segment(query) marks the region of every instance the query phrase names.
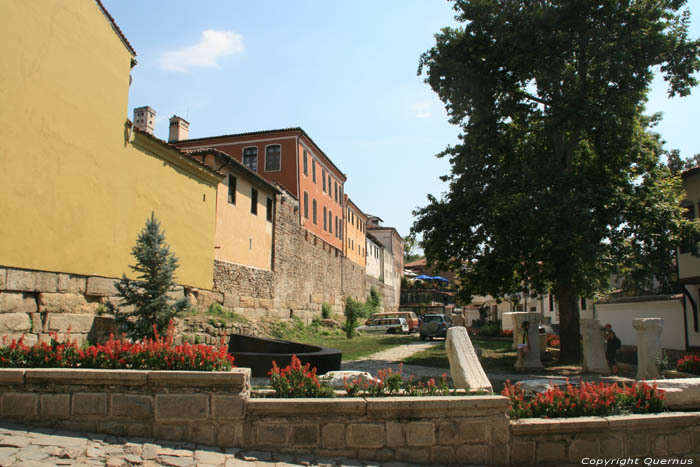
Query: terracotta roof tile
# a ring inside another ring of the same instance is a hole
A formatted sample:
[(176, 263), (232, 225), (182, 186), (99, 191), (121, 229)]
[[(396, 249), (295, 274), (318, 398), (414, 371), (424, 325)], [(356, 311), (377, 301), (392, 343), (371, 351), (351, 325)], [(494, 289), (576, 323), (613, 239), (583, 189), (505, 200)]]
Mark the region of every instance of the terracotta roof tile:
[(124, 44), (133, 56), (137, 56), (135, 51), (122, 31), (119, 27), (114, 19), (102, 3), (101, 0), (95, 0), (96, 4), (98, 5), (102, 12), (110, 22), (113, 29), (118, 35)]

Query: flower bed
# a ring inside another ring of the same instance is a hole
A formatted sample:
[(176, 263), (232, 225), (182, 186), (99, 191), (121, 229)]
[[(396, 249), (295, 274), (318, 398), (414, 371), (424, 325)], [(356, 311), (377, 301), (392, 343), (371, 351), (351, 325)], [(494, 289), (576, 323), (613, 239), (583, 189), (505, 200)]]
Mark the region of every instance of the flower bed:
[[(404, 381), (401, 364), (397, 373), (393, 373), (391, 369), (378, 370), (378, 378), (369, 381), (359, 378), (344, 381), (345, 397), (377, 397), (400, 396), (444, 396), (450, 394), (445, 372), (439, 382), (432, 378), (425, 382), (421, 381), (414, 382), (413, 375)], [(306, 398), (335, 397), (340, 394), (326, 383), (322, 383), (317, 379), (316, 368), (311, 369), (309, 364), (302, 366), (299, 359), (293, 354), (291, 364), (282, 369), (274, 362), (269, 374), (273, 393), (265, 393), (264, 396), (271, 395), (281, 398)], [(459, 395), (465, 395), (461, 391)]]
[(656, 383), (650, 385), (643, 381), (632, 385), (625, 385), (581, 382), (580, 386), (575, 387), (567, 383), (565, 390), (551, 385), (545, 392), (528, 397), (520, 386), (511, 384), (508, 380), (501, 394), (509, 399), (509, 415), (512, 419), (527, 418), (554, 418), (632, 414), (658, 413), (664, 411), (664, 391), (657, 389)]
[(678, 360), (677, 365), (678, 371), (685, 373), (691, 373), (696, 375), (700, 375), (700, 356), (693, 354), (689, 354)]
[(59, 342), (54, 334), (50, 343), (42, 342), (31, 347), (24, 345), (23, 340), (7, 342), (0, 349), (0, 367), (11, 368), (70, 368), (115, 369), (180, 370), (209, 371), (229, 371), (233, 366), (233, 357), (227, 353), (227, 344), (222, 340), (218, 346), (212, 346), (200, 344), (192, 345), (187, 343), (173, 346), (173, 329), (171, 325), (166, 336), (156, 335), (156, 339), (145, 339), (139, 342), (129, 342), (123, 335), (119, 340), (111, 334), (107, 343), (88, 346), (83, 348), (73, 341)]

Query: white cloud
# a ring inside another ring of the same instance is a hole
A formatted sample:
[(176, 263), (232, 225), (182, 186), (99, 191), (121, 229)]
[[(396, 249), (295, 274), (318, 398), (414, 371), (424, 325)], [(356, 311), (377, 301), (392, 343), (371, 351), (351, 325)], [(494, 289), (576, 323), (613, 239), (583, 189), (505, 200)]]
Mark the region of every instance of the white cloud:
[(415, 118), (429, 118), (433, 115), (430, 110), (432, 104), (424, 102), (422, 103), (417, 103), (412, 106)]
[(182, 72), (189, 72), (191, 68), (219, 68), (217, 61), (220, 57), (237, 53), (242, 53), (244, 49), (243, 39), (241, 35), (230, 31), (204, 30), (200, 41), (193, 45), (177, 50), (165, 52), (160, 58), (160, 64), (163, 69)]

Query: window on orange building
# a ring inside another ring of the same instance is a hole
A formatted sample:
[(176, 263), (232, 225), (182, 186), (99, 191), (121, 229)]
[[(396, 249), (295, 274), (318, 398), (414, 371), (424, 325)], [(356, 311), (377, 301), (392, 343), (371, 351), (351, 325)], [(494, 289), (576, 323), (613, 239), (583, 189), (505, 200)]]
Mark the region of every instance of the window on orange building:
[(236, 201), (236, 183), (237, 181), (235, 176), (229, 174), (228, 179), (228, 203), (233, 204), (235, 205)]
[(257, 148), (255, 147), (243, 148), (243, 156), (242, 161), (244, 166), (245, 166), (251, 170), (257, 172), (258, 158)]
[(328, 192), (330, 198), (331, 196), (331, 177), (329, 173), (328, 178)]
[(258, 191), (252, 187), (251, 192), (251, 213), (255, 215), (257, 215), (258, 194)]
[(334, 197), (336, 204), (338, 201), (338, 187), (337, 182), (334, 182)]
[(273, 218), (273, 201), (272, 199), (268, 197), (267, 200), (267, 205), (266, 218), (268, 222), (272, 222)]
[(304, 192), (304, 216), (307, 220), (309, 217), (309, 212), (308, 193), (306, 192)]
[(327, 230), (326, 214), (327, 210), (325, 206), (323, 208), (323, 229), (326, 230)]
[(305, 150), (303, 150), (303, 172), (305, 176), (308, 176), (308, 158), (307, 151)]
[(315, 160), (312, 159), (312, 180), (315, 184), (316, 182), (316, 167)]
[(326, 192), (326, 181), (325, 170), (322, 170), (322, 186), (323, 192)]
[(317, 202), (314, 198), (312, 201), (312, 219), (314, 224), (317, 224)]
[(265, 162), (265, 172), (274, 172), (281, 171), (281, 145), (271, 145), (266, 147)]
[(333, 217), (332, 212), (329, 211), (328, 214), (328, 228), (330, 233), (334, 232), (333, 231), (332, 224)]

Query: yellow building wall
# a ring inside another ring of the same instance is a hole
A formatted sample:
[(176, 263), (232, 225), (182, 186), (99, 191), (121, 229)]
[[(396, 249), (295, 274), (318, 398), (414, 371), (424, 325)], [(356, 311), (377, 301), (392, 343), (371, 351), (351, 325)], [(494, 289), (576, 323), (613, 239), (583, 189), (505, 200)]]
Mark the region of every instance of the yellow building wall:
[[(350, 221), (346, 213), (345, 226), (345, 245), (346, 257), (350, 260), (363, 267), (366, 267), (366, 258), (365, 254), (366, 246), (366, 234), (358, 228), (358, 221), (360, 217), (354, 209), (350, 208), (349, 209), (354, 212), (355, 220), (354, 226)], [(352, 243), (348, 241), (352, 239)], [(351, 244), (353, 247), (351, 250)]]
[(130, 251), (149, 214), (154, 211), (180, 264), (176, 279), (179, 283), (206, 288), (213, 286), (213, 252), (215, 217), (215, 185), (126, 142), (126, 123), (131, 55), (93, 0), (0, 1), (0, 103), (0, 265), (31, 269), (111, 277), (132, 276), (128, 265), (135, 263)]
[[(264, 190), (261, 185), (253, 184), (242, 175), (234, 171), (228, 171), (224, 180), (219, 184), (217, 195), (216, 242), (215, 257), (219, 260), (270, 270), (271, 266), (273, 223), (267, 221), (267, 198), (274, 200), (274, 195), (269, 191)], [(228, 202), (228, 173), (236, 177), (236, 194), (235, 205)], [(258, 197), (257, 216), (251, 213), (251, 188), (258, 190)]]

